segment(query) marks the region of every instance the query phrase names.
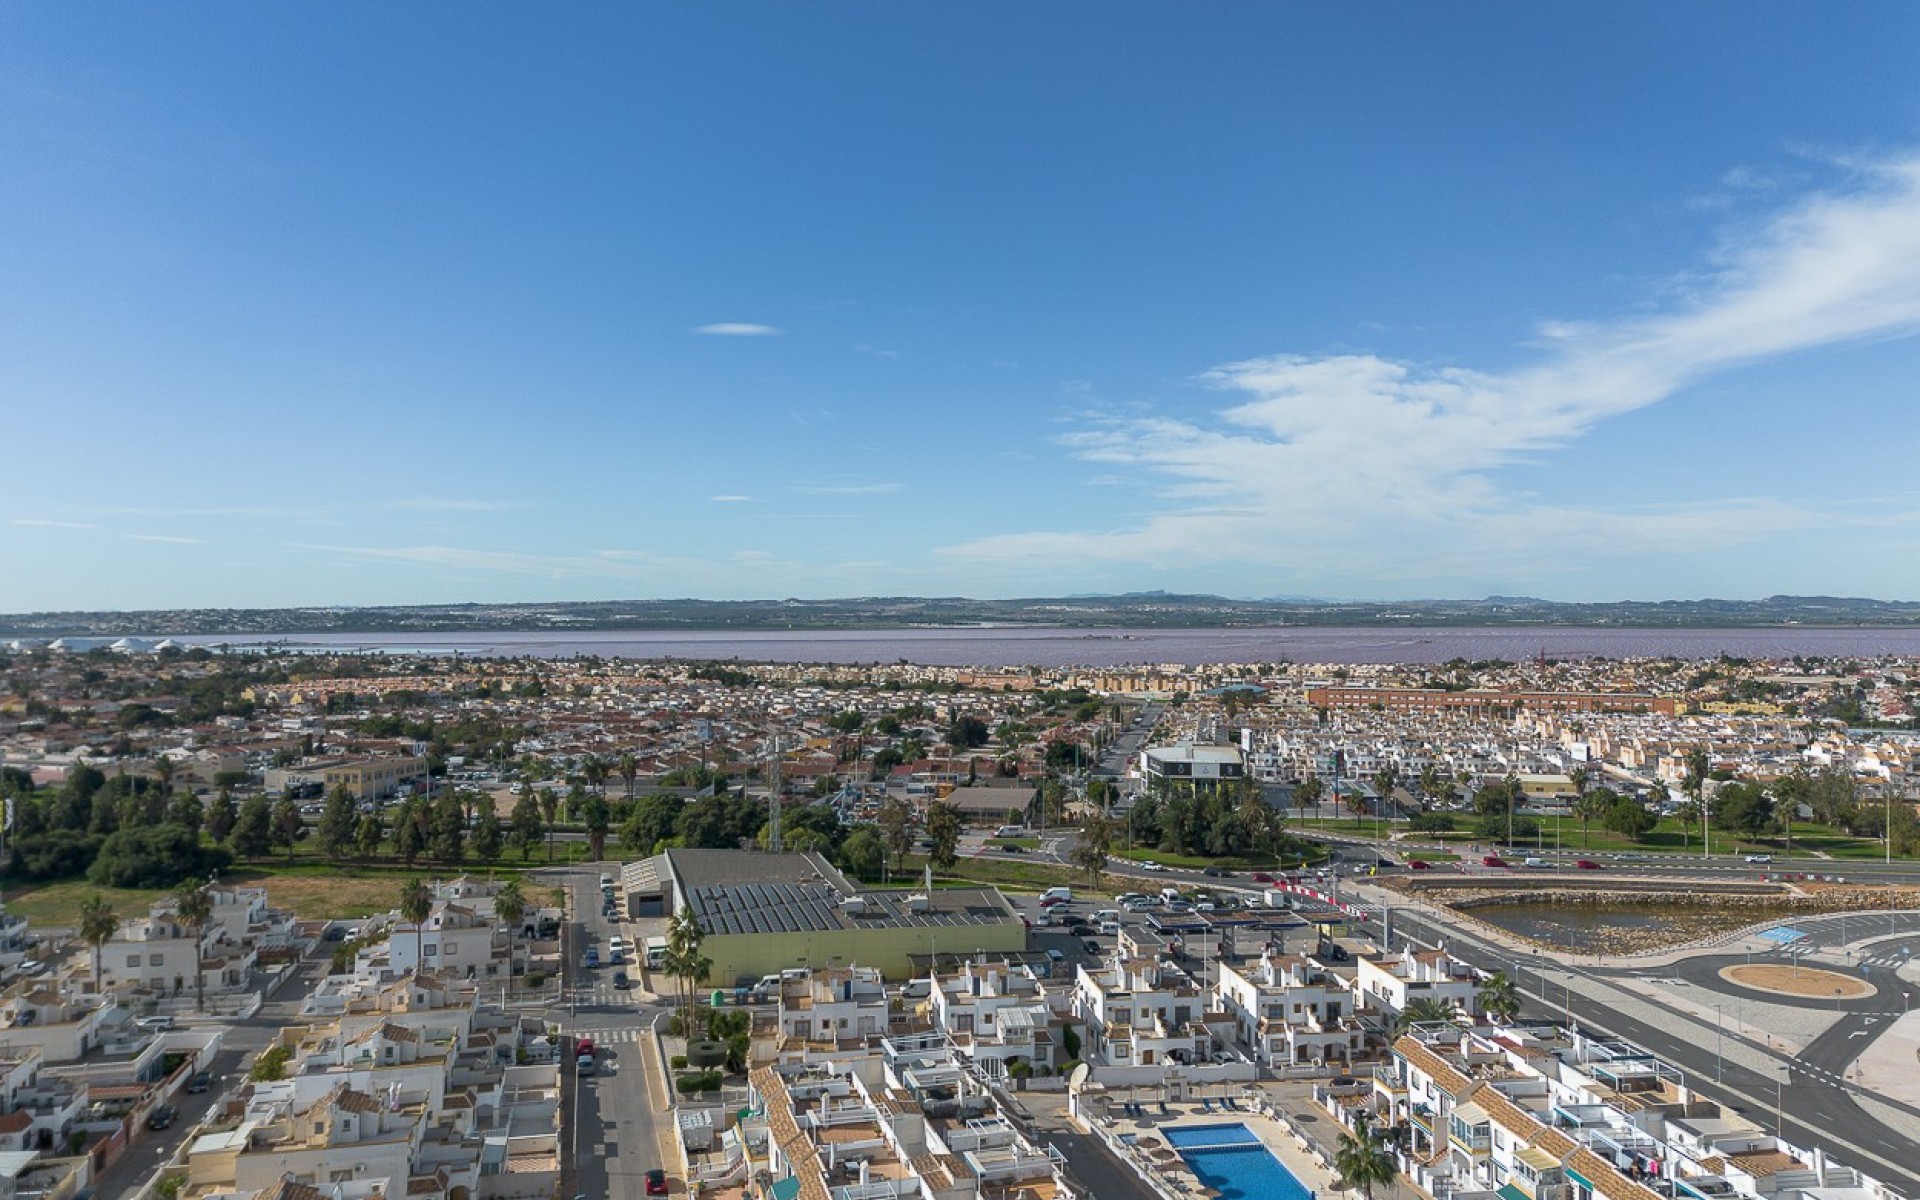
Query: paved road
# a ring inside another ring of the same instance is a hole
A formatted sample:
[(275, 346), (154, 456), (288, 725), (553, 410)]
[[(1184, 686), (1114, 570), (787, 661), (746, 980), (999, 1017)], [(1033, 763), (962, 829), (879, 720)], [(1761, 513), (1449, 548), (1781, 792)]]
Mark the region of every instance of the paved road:
[[(1542, 965), (1522, 953), (1487, 940), (1477, 929), (1395, 909), (1394, 933), (1431, 946), (1442, 941), (1479, 967), (1508, 969), (1527, 997), (1526, 1014), (1571, 1020), (1590, 1032), (1597, 1030), (1631, 1041), (1684, 1072), (1689, 1086), (1724, 1102), (1760, 1125), (1777, 1125), (1791, 1141), (1822, 1148), (1841, 1161), (1851, 1164), (1911, 1195), (1920, 1192), (1920, 1176), (1912, 1169), (1912, 1142), (1889, 1131), (1852, 1099), (1853, 1088), (1832, 1074), (1828, 1053), (1804, 1060), (1721, 1032), (1728, 1043), (1740, 1042), (1747, 1060), (1758, 1054), (1768, 1060), (1766, 1069), (1754, 1069), (1717, 1053), (1714, 1026), (1669, 1009), (1657, 1024), (1630, 1016), (1607, 1002), (1614, 993), (1606, 978), (1636, 974), (1632, 969), (1611, 972)], [(1858, 1039), (1847, 1057), (1859, 1053)]]
[[(616, 932), (633, 942), (633, 927), (603, 917), (598, 875), (611, 866), (589, 864), (564, 874), (573, 919), (565, 933), (564, 985), (570, 1002), (555, 1015), (571, 1038), (590, 1037), (599, 1051), (594, 1075), (582, 1078), (577, 1072), (573, 1054), (563, 1055), (563, 1194), (622, 1200), (644, 1200), (644, 1172), (652, 1168), (671, 1168), (662, 1139), (671, 1132), (665, 1089), (665, 1066), (653, 1052), (649, 1030), (655, 1020), (664, 1020), (671, 1005), (644, 992), (613, 987), (614, 966), (588, 970), (581, 966), (586, 946), (598, 946), (604, 958), (609, 938)], [(672, 1178), (673, 1195), (685, 1194), (684, 1180)], [(630, 963), (625, 969), (636, 982), (642, 978), (639, 967)]]
[[(180, 1111), (177, 1119), (166, 1131), (150, 1131), (138, 1125), (130, 1148), (93, 1182), (96, 1196), (115, 1199), (137, 1193), (158, 1166), (171, 1158), (181, 1144), (193, 1135), (217, 1102), (244, 1082), (241, 1065), (274, 1040), (282, 1026), (297, 1021), (301, 1005), (323, 978), (331, 953), (331, 944), (323, 942), (276, 994), (252, 1019), (222, 1022), (227, 1030), (222, 1049), (207, 1068), (214, 1079), (210, 1091), (196, 1095), (181, 1092), (174, 1101)], [(189, 1027), (197, 1022), (188, 1017), (181, 1023)]]

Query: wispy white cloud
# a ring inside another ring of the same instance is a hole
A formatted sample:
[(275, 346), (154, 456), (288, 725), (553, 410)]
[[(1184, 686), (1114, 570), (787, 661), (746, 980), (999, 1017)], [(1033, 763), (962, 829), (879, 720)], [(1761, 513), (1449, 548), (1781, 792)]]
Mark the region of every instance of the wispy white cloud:
[(435, 513), (477, 513), (523, 510), (524, 504), (508, 500), (429, 496), (391, 499), (383, 503), (382, 508), (396, 510)]
[(121, 535), (124, 539), (153, 543), (192, 545), (205, 544), (204, 539), (176, 535), (127, 533)]
[(33, 518), (11, 518), (7, 523), (14, 526), (38, 528), (84, 530), (98, 528), (93, 523)]
[(1373, 354), (1279, 355), (1230, 363), (1203, 373), (1199, 382), (1233, 399), (1202, 420), (1134, 413), (1092, 415), (1062, 441), (1082, 460), (1128, 468), (1164, 502), (1146, 519), (1103, 531), (1014, 533), (946, 547), (949, 558), (1010, 563), (1123, 562), (1166, 567), (1210, 561), (1368, 572), (1414, 569), (1427, 576), (1449, 556), (1485, 564), (1538, 563), (1542, 551), (1587, 541), (1603, 552), (1734, 543), (1811, 525), (1827, 516), (1777, 500), (1738, 498), (1697, 504), (1584, 511), (1552, 506), (1503, 487), (1494, 472), (1567, 447), (1608, 419), (1657, 403), (1715, 372), (1806, 349), (1920, 331), (1920, 156), (1860, 166), (1845, 188), (1809, 195), (1761, 224), (1732, 232), (1716, 249), (1707, 272), (1687, 276), (1663, 311), (1619, 319), (1545, 325), (1530, 365), (1496, 370), (1410, 363)]
[(753, 496), (742, 494), (720, 494), (710, 497), (711, 502), (722, 503), (745, 503), (753, 501)]
[(739, 322), (718, 322), (695, 327), (692, 332), (703, 335), (730, 337), (762, 337), (777, 336), (784, 332), (779, 328), (763, 324)]
[(868, 495), (897, 493), (902, 488), (898, 482), (868, 482), (870, 483), (803, 485), (800, 490), (807, 493), (829, 495)]
[(854, 351), (889, 360), (897, 361), (902, 357), (901, 352), (896, 349), (876, 347), (866, 343), (858, 343), (853, 346)]

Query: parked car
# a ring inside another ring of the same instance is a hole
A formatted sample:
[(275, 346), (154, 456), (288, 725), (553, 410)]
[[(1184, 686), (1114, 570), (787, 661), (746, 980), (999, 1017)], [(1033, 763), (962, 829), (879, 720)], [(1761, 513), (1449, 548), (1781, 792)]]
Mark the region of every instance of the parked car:
[(335, 924), (329, 926), (323, 936), (325, 941), (336, 942), (344, 940), (346, 933), (346, 927)]
[(1587, 870), (1597, 870), (1602, 869), (1601, 864), (1595, 861), (1588, 859), (1580, 859), (1575, 862), (1576, 869)]
[(178, 1116), (177, 1107), (171, 1104), (164, 1104), (152, 1111), (147, 1120), (147, 1127), (151, 1130), (158, 1131), (168, 1129)]
[(1509, 864), (1503, 859), (1496, 855), (1487, 855), (1482, 858), (1481, 862), (1483, 866), (1491, 868), (1506, 868)]
[(590, 1057), (597, 1054), (597, 1046), (591, 1038), (581, 1037), (576, 1040), (576, 1054)]
[(649, 1196), (664, 1196), (668, 1194), (668, 1185), (664, 1170), (657, 1168), (646, 1171), (644, 1187), (645, 1194)]
[(165, 1015), (157, 1015), (137, 1019), (135, 1023), (137, 1028), (150, 1032), (158, 1032), (170, 1030), (175, 1027), (175, 1021), (173, 1017)]
[(590, 948), (585, 952), (584, 959), (584, 965), (588, 968), (598, 968), (600, 965), (600, 956), (597, 948)]
[(185, 1090), (191, 1094), (198, 1094), (207, 1092), (211, 1088), (212, 1076), (208, 1071), (200, 1071), (191, 1076), (186, 1085)]
[(1083, 941), (1083, 947), (1087, 954), (1098, 956), (1103, 951), (1100, 943), (1090, 938)]
[(613, 980), (614, 988), (623, 990), (631, 987), (631, 980), (625, 971), (620, 971), (615, 973)]
[(595, 1074), (596, 1068), (596, 1057), (591, 1054), (581, 1054), (576, 1057), (576, 1069), (578, 1074), (582, 1076), (591, 1076)]

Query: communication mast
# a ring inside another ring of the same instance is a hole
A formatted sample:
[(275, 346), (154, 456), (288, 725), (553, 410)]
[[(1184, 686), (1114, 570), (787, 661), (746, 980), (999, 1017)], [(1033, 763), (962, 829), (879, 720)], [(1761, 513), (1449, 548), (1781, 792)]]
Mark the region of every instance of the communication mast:
[(772, 853), (781, 853), (783, 849), (781, 818), (780, 769), (782, 748), (780, 738), (775, 736), (769, 766), (770, 805), (768, 846)]

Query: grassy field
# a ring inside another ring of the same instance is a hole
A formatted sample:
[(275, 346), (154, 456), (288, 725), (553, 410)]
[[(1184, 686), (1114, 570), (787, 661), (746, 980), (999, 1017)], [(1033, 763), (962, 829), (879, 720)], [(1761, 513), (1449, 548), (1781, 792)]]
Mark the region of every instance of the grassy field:
[[(468, 863), (458, 867), (423, 862), (410, 869), (399, 862), (341, 863), (325, 860), (303, 848), (290, 862), (284, 855), (269, 861), (238, 864), (220, 876), (223, 883), (267, 888), (270, 904), (303, 919), (357, 919), (396, 908), (401, 885), (412, 878), (450, 878), (460, 873), (485, 878), (518, 878), (524, 871), (547, 866), (543, 849), (524, 865), (517, 860), (484, 864)], [(83, 899), (97, 891), (124, 917), (145, 911), (165, 890), (99, 888), (82, 879), (25, 885), (5, 891), (6, 910), (27, 918), (41, 928), (76, 928)], [(570, 861), (564, 852), (571, 847), (583, 858), (585, 843), (560, 843), (556, 845), (555, 865)], [(545, 901), (538, 888), (528, 894)]]

